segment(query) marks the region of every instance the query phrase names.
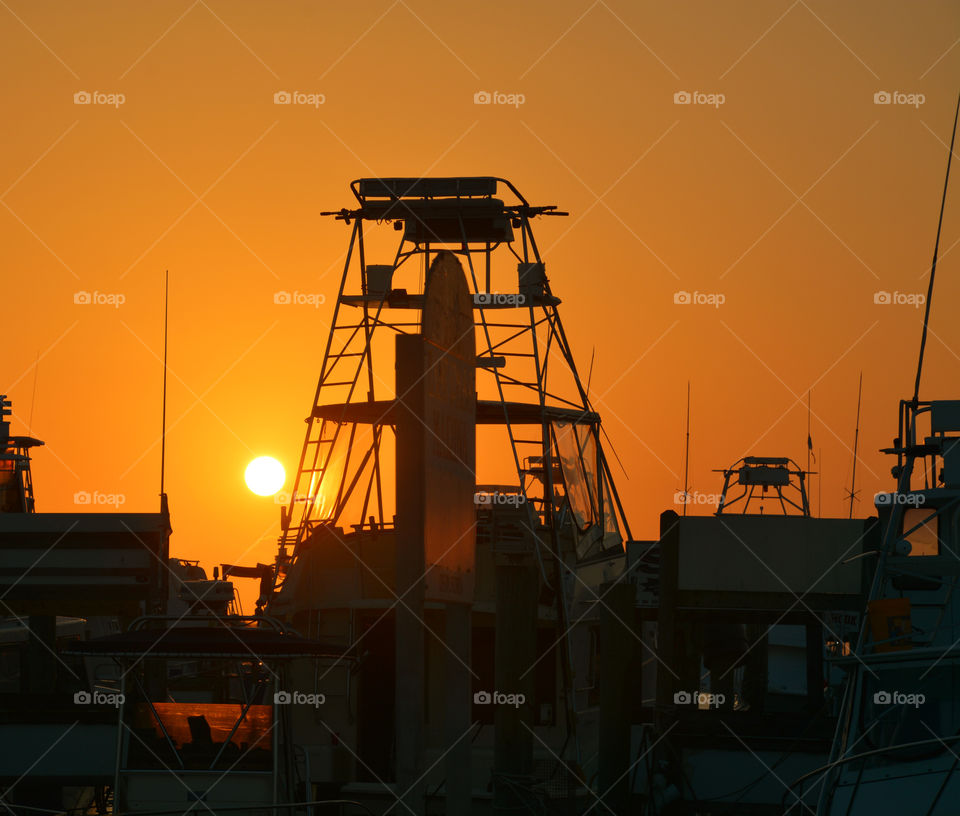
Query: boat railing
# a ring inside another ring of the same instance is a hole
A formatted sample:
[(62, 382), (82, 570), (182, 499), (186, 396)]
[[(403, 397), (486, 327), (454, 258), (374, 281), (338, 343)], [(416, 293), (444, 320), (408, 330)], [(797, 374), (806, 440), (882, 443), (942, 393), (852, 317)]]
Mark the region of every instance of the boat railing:
[[(376, 816), (375, 812), (362, 802), (346, 799), (327, 799), (288, 803), (279, 802), (261, 805), (253, 805), (249, 804), (224, 806), (216, 805), (216, 813), (264, 811), (271, 810), (278, 816), (280, 812), (288, 811), (292, 809), (302, 809), (307, 815), (312, 814), (314, 808), (320, 806), (338, 806), (339, 813), (346, 815), (343, 807), (358, 808), (371, 816)], [(175, 810), (161, 810), (116, 812), (112, 816), (183, 816), (184, 810), (180, 808)], [(53, 809), (17, 804), (16, 809), (22, 811), (29, 811), (35, 813), (39, 816), (63, 816), (63, 809)]]
[(288, 627), (276, 618), (265, 615), (240, 615), (221, 618), (209, 615), (145, 615), (135, 618), (128, 627), (128, 631), (137, 631), (143, 628), (148, 624), (169, 621), (175, 624), (188, 621), (209, 622), (213, 620), (217, 620), (226, 625), (233, 626), (237, 624), (246, 625), (266, 625), (282, 634), (297, 634), (294, 630)]
[(781, 800), (781, 805), (785, 805), (787, 795), (791, 794), (798, 799), (802, 799), (803, 795), (802, 787), (799, 795), (793, 792), (796, 787), (812, 777), (825, 774), (845, 764), (858, 760), (865, 760), (872, 756), (882, 755), (906, 749), (928, 745), (939, 744), (949, 751), (948, 743), (960, 741), (960, 734), (916, 741), (901, 743), (841, 757), (799, 777), (789, 784)]

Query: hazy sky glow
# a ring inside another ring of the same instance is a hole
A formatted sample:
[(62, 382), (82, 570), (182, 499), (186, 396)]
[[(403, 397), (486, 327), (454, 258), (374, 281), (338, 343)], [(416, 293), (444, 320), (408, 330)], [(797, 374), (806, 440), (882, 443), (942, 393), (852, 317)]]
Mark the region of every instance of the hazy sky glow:
[[(813, 487), (813, 509), (846, 516), (859, 371), (864, 374), (859, 513), (869, 513), (874, 491), (891, 488), (890, 463), (876, 451), (896, 433), (897, 400), (911, 393), (927, 281), (960, 68), (960, 6), (951, 2), (545, 2), (467, 4), (397, 0), (361, 4), (221, 2), (0, 2), (4, 127), (0, 188), (6, 326), (0, 385), (14, 400), (14, 429), (46, 440), (33, 465), (39, 511), (71, 511), (76, 491), (125, 495), (125, 510), (154, 510), (158, 494), (163, 270), (170, 269), (170, 364), (166, 482), (174, 525), (173, 554), (213, 563), (272, 559), (280, 512), (273, 499), (251, 495), (242, 482), (246, 463), (265, 452), (296, 468), (349, 232), (318, 212), (352, 204), (348, 181), (374, 175), (495, 175), (509, 178), (535, 204), (558, 204), (572, 216), (538, 223), (541, 251), (584, 377), (595, 348), (591, 394), (628, 475), (618, 483), (636, 537), (652, 537), (682, 480), (686, 380), (693, 381), (691, 487), (706, 494), (719, 490), (718, 469), (749, 453), (806, 459), (806, 391), (813, 387), (813, 438), (824, 480)], [(960, 223), (955, 185), (948, 199), (922, 397), (959, 397), (960, 329), (951, 314), (960, 294)], [(274, 303), (279, 291), (302, 293), (299, 303)]]

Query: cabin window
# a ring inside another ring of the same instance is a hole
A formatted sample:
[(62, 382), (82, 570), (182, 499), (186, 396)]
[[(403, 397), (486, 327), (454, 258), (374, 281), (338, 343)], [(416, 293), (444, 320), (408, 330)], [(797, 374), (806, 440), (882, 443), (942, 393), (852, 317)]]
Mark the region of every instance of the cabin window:
[(904, 509), (902, 532), (907, 533), (905, 537), (911, 544), (910, 556), (937, 556), (940, 552), (938, 526), (939, 518), (931, 508), (920, 507)]

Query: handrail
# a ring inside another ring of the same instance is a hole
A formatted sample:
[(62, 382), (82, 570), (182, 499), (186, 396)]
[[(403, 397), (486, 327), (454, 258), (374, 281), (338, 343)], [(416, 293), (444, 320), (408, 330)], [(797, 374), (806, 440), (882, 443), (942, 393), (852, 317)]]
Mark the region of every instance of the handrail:
[[(215, 812), (248, 811), (256, 809), (304, 808), (319, 805), (346, 805), (359, 808), (371, 816), (376, 816), (375, 812), (359, 801), (344, 799), (331, 799), (329, 800), (317, 800), (289, 803), (274, 803), (259, 805), (253, 805), (249, 803), (243, 805), (215, 806)], [(131, 811), (115, 813), (114, 816), (183, 816), (184, 808), (174, 810), (142, 811)], [(39, 807), (16, 804), (17, 809), (30, 811), (51, 816), (65, 816), (73, 810), (43, 808)]]
[(842, 764), (876, 755), (885, 754), (898, 750), (932, 744), (944, 744), (951, 741), (960, 741), (960, 734), (950, 736), (898, 744), (871, 750), (840, 758), (824, 765), (797, 778), (787, 786), (786, 793), (792, 793), (794, 787), (813, 776), (830, 770)]
[(236, 622), (253, 623), (265, 622), (281, 634), (294, 634), (293, 630), (288, 628), (280, 621), (272, 616), (262, 615), (249, 615), (223, 616), (209, 615), (142, 615), (133, 620), (128, 627), (128, 631), (139, 631), (145, 623), (153, 621), (172, 621), (176, 623), (182, 621), (216, 621), (225, 625)]

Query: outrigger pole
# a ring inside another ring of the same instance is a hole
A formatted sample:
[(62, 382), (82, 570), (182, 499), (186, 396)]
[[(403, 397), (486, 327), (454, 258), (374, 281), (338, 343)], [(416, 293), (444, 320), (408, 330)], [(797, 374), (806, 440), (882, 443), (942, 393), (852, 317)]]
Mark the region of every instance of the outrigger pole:
[(936, 267), (949, 178), (956, 136), (958, 116), (960, 112), (960, 93), (958, 97), (949, 151), (943, 191), (937, 229), (933, 256), (926, 300), (924, 317), (913, 400), (914, 406), (918, 402), (926, 340), (933, 293)]

